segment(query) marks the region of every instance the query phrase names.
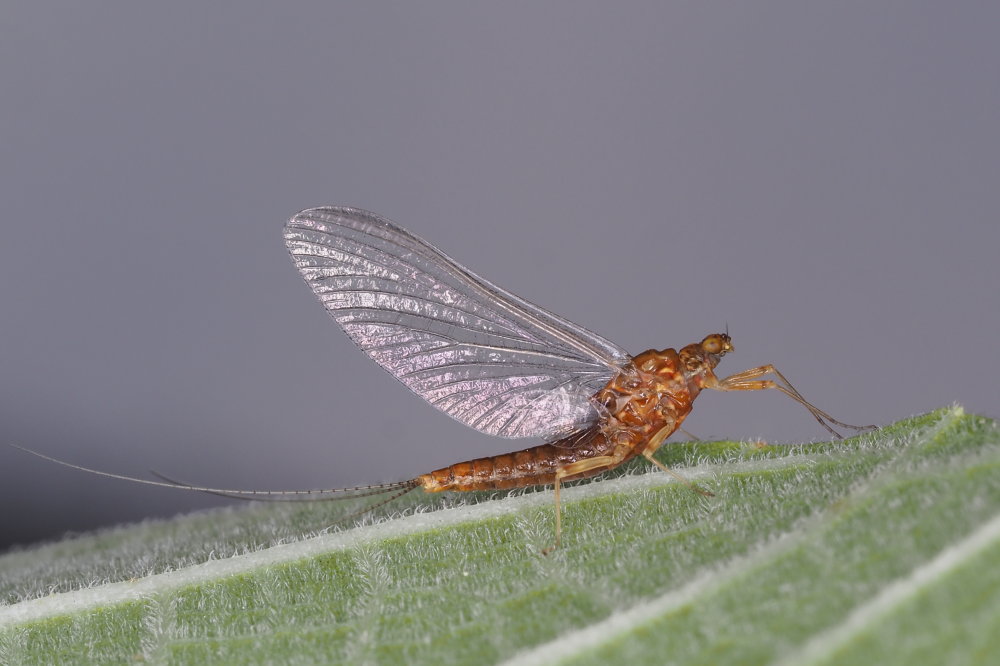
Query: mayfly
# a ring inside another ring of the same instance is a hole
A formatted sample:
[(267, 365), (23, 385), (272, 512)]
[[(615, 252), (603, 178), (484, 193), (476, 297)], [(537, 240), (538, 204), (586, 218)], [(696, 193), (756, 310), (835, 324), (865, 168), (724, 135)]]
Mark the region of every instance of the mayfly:
[(612, 342), (492, 284), (421, 239), (382, 217), (353, 207), (321, 207), (302, 211), (286, 222), (285, 243), (301, 275), (336, 322), (365, 353), (416, 394), (451, 417), (483, 433), (505, 438), (542, 437), (544, 443), (511, 453), (464, 461), (400, 482), (350, 488), (304, 491), (249, 491), (208, 488), (167, 479), (157, 482), (90, 469), (31, 452), (64, 465), (117, 478), (238, 497), (302, 499), (388, 495), (371, 509), (419, 487), (428, 492), (505, 489), (553, 484), (555, 501), (555, 548), (560, 543), (560, 484), (590, 477), (641, 456), (696, 491), (710, 496), (654, 458), (655, 451), (681, 426), (703, 388), (724, 391), (777, 390), (804, 406), (830, 433), (840, 438), (833, 425), (860, 431), (875, 427), (843, 424), (807, 401), (773, 365), (760, 366), (719, 379), (713, 370), (734, 347), (728, 333), (715, 333), (679, 349), (647, 350), (633, 357)]

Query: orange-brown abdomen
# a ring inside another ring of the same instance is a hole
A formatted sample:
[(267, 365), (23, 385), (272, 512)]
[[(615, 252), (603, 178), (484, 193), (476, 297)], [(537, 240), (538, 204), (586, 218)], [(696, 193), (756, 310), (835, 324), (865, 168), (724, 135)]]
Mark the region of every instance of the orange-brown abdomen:
[[(581, 460), (614, 455), (619, 464), (639, 454), (652, 437), (666, 428), (673, 433), (689, 413), (697, 388), (689, 386), (680, 357), (674, 349), (649, 350), (638, 355), (592, 397), (598, 409), (601, 417), (588, 428), (558, 440), (515, 452), (458, 463), (418, 477), (417, 481), (427, 492), (505, 489), (554, 483), (558, 470)], [(562, 479), (570, 480), (592, 476), (608, 469), (603, 467)]]
[[(506, 454), (480, 458), (452, 465), (417, 477), (423, 488), (427, 492), (505, 489), (553, 483), (558, 468), (579, 460), (600, 455), (613, 448), (605, 434), (597, 426), (587, 430), (567, 438)], [(562, 443), (572, 439), (572, 446)]]

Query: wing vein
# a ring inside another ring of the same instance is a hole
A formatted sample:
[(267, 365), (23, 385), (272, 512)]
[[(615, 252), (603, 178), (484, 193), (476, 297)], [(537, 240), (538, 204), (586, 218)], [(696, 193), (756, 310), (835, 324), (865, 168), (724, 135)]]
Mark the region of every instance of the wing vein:
[(454, 418), (478, 430), (502, 437), (546, 436), (553, 432), (573, 432), (592, 422), (598, 416), (590, 398), (629, 359), (627, 353), (606, 340), (479, 277), (430, 244), (385, 219), (359, 209), (330, 207), (305, 210), (291, 218), (285, 228), (286, 245), (303, 277), (331, 315), (361, 349), (418, 395)]

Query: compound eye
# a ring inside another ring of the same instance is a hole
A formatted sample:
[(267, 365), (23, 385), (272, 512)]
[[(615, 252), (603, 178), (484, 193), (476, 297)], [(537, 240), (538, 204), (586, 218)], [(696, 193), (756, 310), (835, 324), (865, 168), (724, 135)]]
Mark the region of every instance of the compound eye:
[(718, 354), (722, 352), (723, 347), (721, 338), (717, 335), (710, 335), (703, 340), (702, 347), (705, 352), (709, 354)]

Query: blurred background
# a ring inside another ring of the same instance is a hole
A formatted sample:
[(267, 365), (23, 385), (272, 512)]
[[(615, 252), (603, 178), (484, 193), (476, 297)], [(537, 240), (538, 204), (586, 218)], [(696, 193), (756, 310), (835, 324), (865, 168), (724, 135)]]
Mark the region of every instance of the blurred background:
[[(281, 223), (298, 209), (325, 204), (358, 205), (395, 220), (499, 285), (581, 324), (633, 351), (683, 345), (728, 326), (736, 347), (720, 374), (773, 361), (812, 402), (848, 423), (885, 423), (956, 402), (973, 411), (998, 417), (1000, 286), (1000, 75), (1000, 4), (746, 2), (742, 3), (405, 3), (3, 3), (0, 23), (0, 438), (91, 466), (139, 476), (152, 468), (196, 483), (255, 488), (329, 487), (407, 478), (453, 462), (528, 446), (479, 434), (429, 408), (360, 353), (325, 313), (292, 265), (281, 240)], [(0, 447), (0, 549), (119, 522), (169, 515), (230, 500), (95, 478)], [(700, 436), (795, 441), (827, 437), (805, 410), (777, 393), (702, 395), (685, 427)]]

